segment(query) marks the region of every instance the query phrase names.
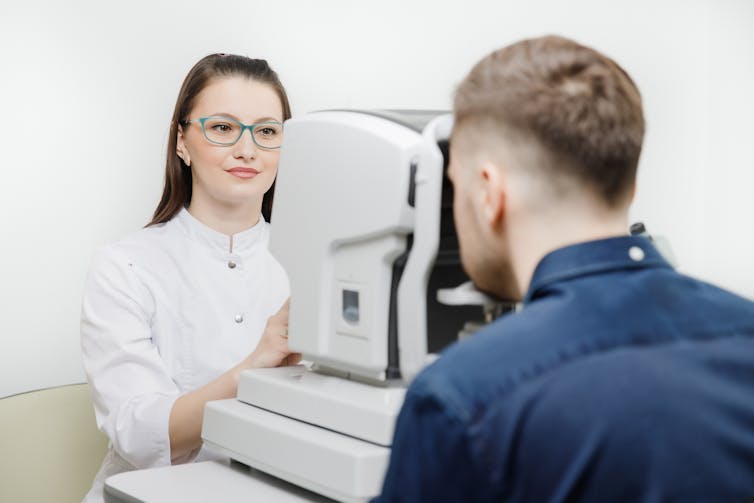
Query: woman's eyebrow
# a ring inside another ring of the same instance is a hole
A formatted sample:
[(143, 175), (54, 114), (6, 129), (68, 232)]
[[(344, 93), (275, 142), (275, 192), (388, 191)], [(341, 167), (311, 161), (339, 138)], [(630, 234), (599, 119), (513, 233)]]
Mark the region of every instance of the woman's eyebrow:
[(240, 122), (239, 118), (233, 114), (225, 112), (214, 112), (216, 113), (209, 114), (208, 117), (216, 117), (218, 116), (231, 118)]
[[(255, 119), (252, 124), (267, 122), (282, 122), (282, 120), (276, 118), (271, 116), (266, 116)], [(233, 119), (239, 122), (242, 122), (238, 117), (233, 114), (225, 112), (217, 112), (210, 115), (211, 116), (215, 116), (228, 117)]]
[(282, 122), (282, 120), (269, 116), (264, 116), (266, 117), (262, 117), (258, 118), (254, 121), (255, 123), (272, 122)]

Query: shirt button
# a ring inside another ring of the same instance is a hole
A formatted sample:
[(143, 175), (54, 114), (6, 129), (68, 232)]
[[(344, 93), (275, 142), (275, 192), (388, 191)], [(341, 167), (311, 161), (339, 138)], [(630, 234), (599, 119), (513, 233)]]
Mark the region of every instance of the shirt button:
[(234, 318), (235, 322), (240, 324), (241, 323), (243, 322), (243, 318), (244, 319), (242, 314), (236, 314)]
[(632, 246), (628, 251), (629, 257), (633, 260), (638, 262), (639, 261), (643, 260), (645, 256), (643, 249), (637, 246)]
[(227, 264), (230, 269), (234, 269), (236, 267), (236, 263), (231, 260), (231, 261), (227, 262), (229, 263)]

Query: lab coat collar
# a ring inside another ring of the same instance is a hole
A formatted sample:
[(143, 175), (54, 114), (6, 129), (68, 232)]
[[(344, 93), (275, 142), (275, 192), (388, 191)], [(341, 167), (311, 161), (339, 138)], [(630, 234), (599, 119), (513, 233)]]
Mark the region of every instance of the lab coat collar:
[(260, 243), (266, 235), (266, 228), (267, 224), (263, 217), (251, 228), (232, 235), (232, 252), (231, 249), (231, 237), (225, 234), (215, 230), (202, 223), (189, 213), (187, 209), (183, 208), (175, 217), (179, 225), (189, 236), (194, 238), (199, 241), (204, 243), (214, 250), (226, 254), (243, 255), (248, 252), (252, 251), (256, 244)]

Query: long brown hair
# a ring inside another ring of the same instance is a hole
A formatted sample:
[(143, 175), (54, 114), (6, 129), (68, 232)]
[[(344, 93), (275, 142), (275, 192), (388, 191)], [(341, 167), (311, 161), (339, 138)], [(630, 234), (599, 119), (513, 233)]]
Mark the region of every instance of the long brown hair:
[[(280, 98), (283, 111), (283, 121), (291, 117), (290, 105), (285, 90), (276, 73), (271, 69), (266, 60), (249, 58), (244, 56), (228, 54), (211, 54), (198, 61), (186, 76), (180, 90), (175, 106), (170, 128), (166, 159), (165, 183), (161, 199), (155, 210), (149, 226), (169, 221), (184, 207), (189, 204), (192, 194), (192, 177), (191, 170), (177, 154), (177, 138), (179, 126), (185, 123), (199, 93), (216, 77), (242, 76), (271, 86)], [(270, 220), (275, 187), (275, 182), (264, 195), (261, 210), (264, 218)]]

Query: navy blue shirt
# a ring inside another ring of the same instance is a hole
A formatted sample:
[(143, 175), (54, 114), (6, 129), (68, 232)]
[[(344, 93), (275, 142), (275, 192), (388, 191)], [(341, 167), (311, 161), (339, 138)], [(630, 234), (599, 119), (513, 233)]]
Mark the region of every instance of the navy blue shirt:
[(754, 303), (731, 293), (675, 272), (645, 237), (620, 237), (568, 246), (548, 254), (538, 264), (520, 312), (504, 316), (468, 339), (455, 344), (413, 381), (398, 419), (389, 467), (379, 501), (507, 501), (518, 502), (581, 501), (586, 502), (627, 501), (740, 502), (754, 499)]

